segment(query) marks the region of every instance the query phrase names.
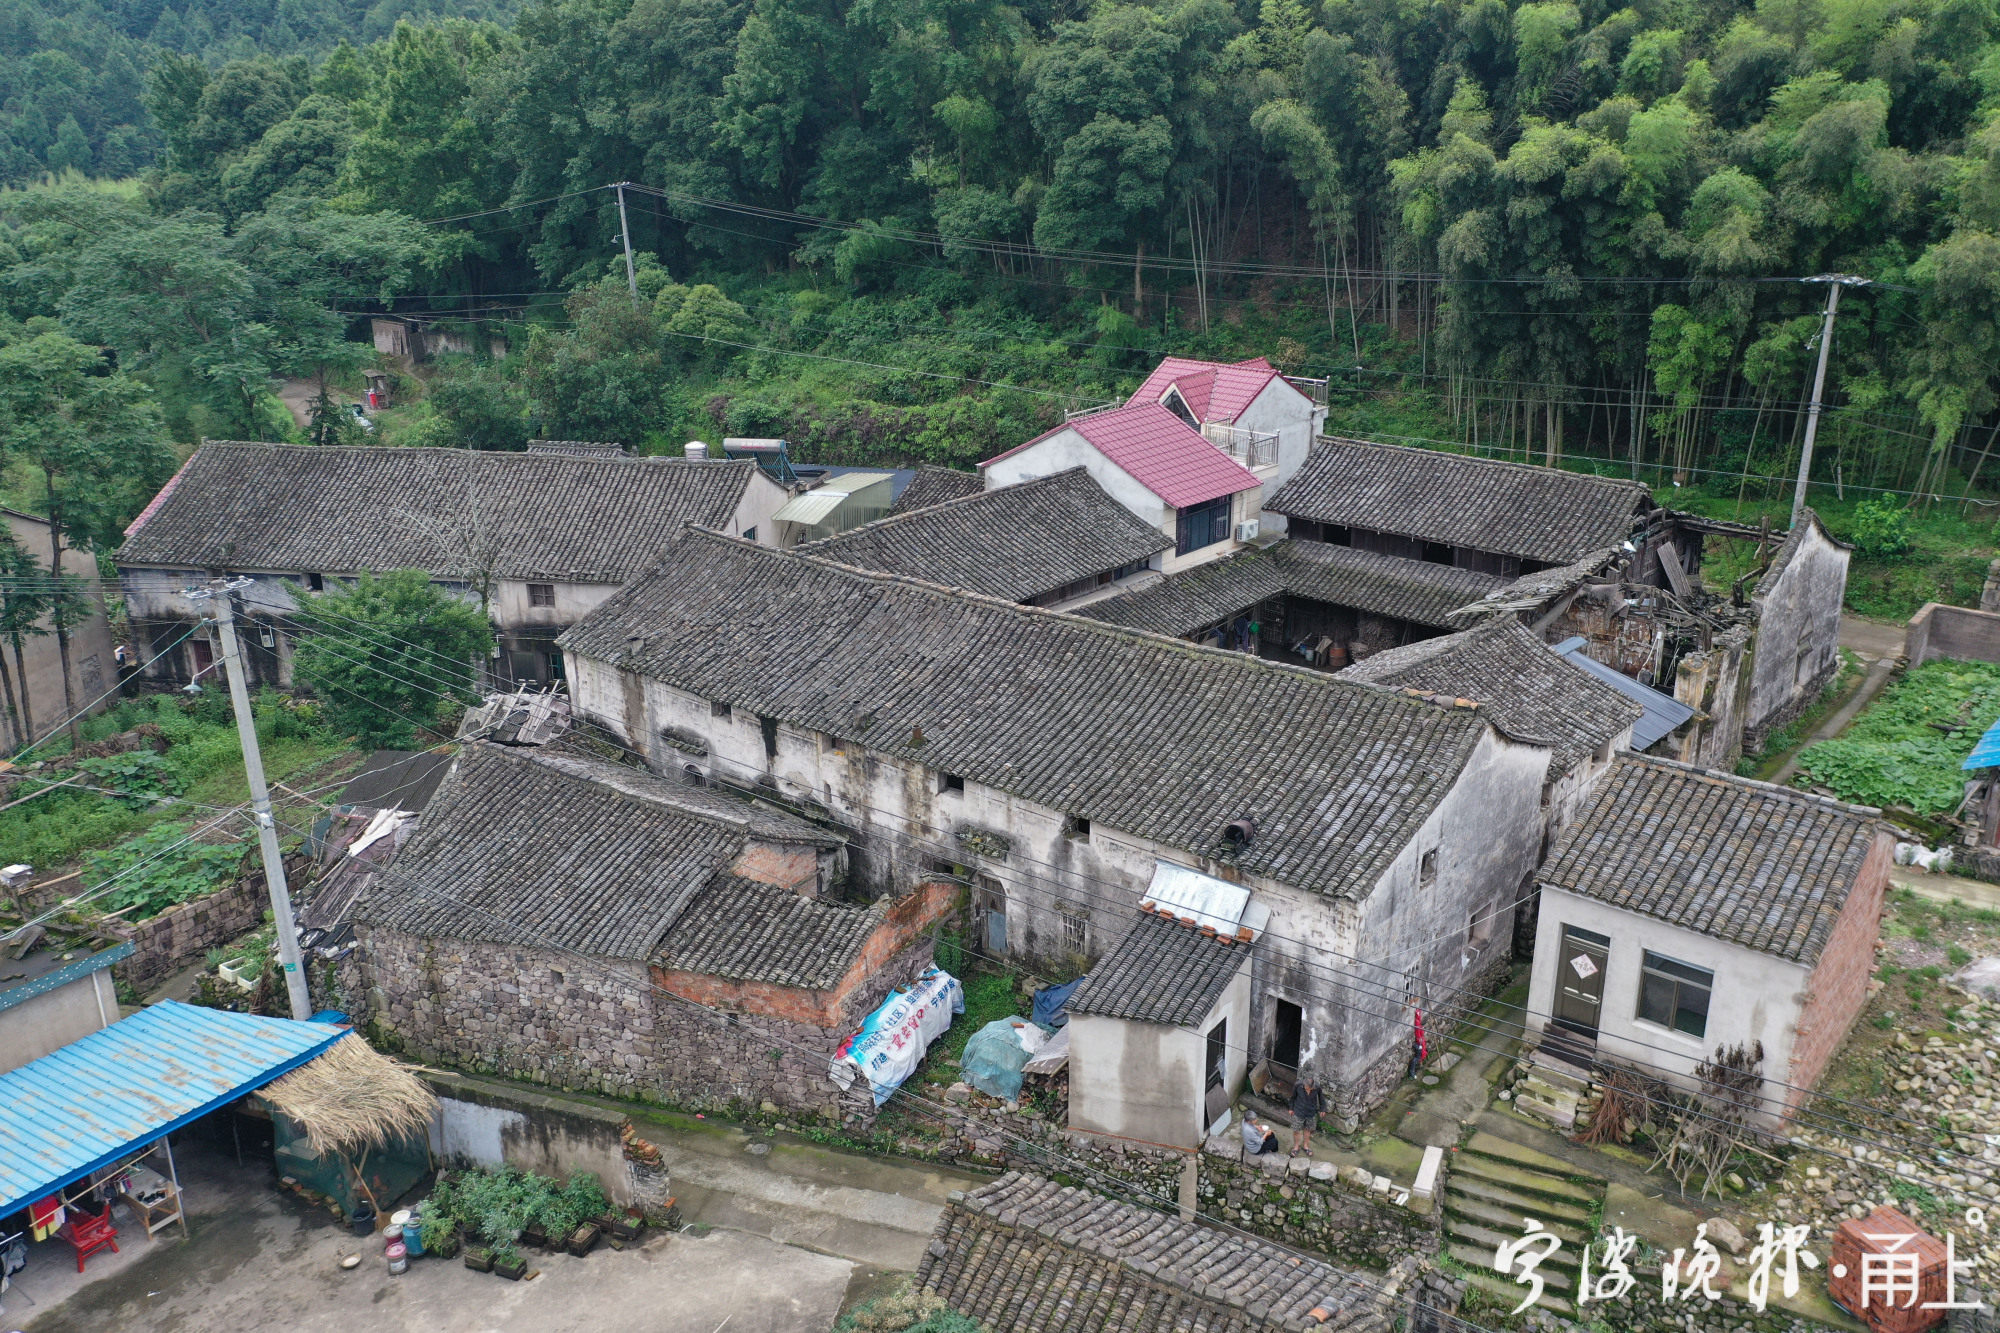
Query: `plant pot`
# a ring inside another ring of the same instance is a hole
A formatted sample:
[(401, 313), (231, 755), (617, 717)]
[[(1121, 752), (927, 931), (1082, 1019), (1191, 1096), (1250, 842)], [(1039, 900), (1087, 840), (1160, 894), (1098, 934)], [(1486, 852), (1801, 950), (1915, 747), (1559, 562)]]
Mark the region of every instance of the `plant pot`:
[(522, 1229), (519, 1239), (521, 1243), (545, 1250), (551, 1247), (544, 1225), (538, 1221), (528, 1225)]
[(466, 1267), (475, 1271), (490, 1272), (494, 1267), (494, 1258), (489, 1250), (478, 1247), (470, 1247), (465, 1250), (462, 1261)]
[(643, 1227), (643, 1219), (639, 1217), (625, 1217), (614, 1214), (607, 1214), (596, 1220), (607, 1237), (624, 1241), (636, 1239), (640, 1234)]
[(600, 1237), (602, 1230), (597, 1223), (586, 1223), (575, 1230), (567, 1239), (565, 1248), (572, 1256), (580, 1258), (588, 1254)]
[(510, 1261), (494, 1261), (491, 1272), (508, 1280), (519, 1281), (527, 1271), (527, 1260), (518, 1256)]
[(461, 1247), (460, 1238), (454, 1233), (439, 1241), (433, 1245), (425, 1247), (425, 1253), (435, 1257), (447, 1260), (457, 1255)]

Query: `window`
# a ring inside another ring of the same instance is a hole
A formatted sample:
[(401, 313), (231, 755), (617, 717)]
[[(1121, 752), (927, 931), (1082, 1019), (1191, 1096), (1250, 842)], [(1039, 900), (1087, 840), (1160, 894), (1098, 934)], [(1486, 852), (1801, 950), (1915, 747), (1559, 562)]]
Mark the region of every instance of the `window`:
[(529, 599), (531, 607), (553, 607), (555, 603), (555, 593), (553, 584), (531, 583), (528, 586)]
[(1496, 904), (1490, 904), (1484, 908), (1475, 910), (1469, 918), (1467, 932), (1467, 946), (1472, 949), (1480, 949), (1494, 936), (1497, 922), (1504, 910)]
[(1225, 540), (1229, 535), (1232, 497), (1224, 495), (1199, 505), (1183, 508), (1178, 511), (1176, 553), (1185, 554)]
[(1199, 430), (1201, 423), (1182, 396), (1177, 388), (1171, 388), (1162, 400), (1162, 405), (1172, 412), (1190, 427)]
[(1090, 837), (1091, 827), (1089, 819), (1080, 815), (1070, 815), (1065, 818), (1063, 828), (1063, 836), (1070, 839), (1087, 841)]
[(733, 711), (730, 703), (719, 701), (711, 701), (711, 716), (718, 718), (730, 718)]
[(758, 719), (766, 755), (768, 760), (776, 760), (778, 753), (779, 726), (777, 718), (760, 715)]
[(743, 536), (745, 540), (752, 542), (756, 542), (758, 530), (754, 525), (744, 531)]
[(309, 590), (315, 592), (324, 591), (324, 579), (322, 574), (315, 572), (306, 575)]
[(940, 775), (939, 793), (963, 793), (965, 788), (964, 779), (961, 775), (946, 773)]
[(1064, 949), (1069, 953), (1079, 955), (1087, 953), (1088, 920), (1086, 916), (1065, 911), (1060, 913)]
[(1421, 854), (1419, 872), (1419, 889), (1427, 889), (1436, 883), (1438, 850), (1433, 848)]
[(1696, 1037), (1704, 1037), (1714, 973), (1647, 951), (1643, 954), (1642, 973), (1638, 1018)]

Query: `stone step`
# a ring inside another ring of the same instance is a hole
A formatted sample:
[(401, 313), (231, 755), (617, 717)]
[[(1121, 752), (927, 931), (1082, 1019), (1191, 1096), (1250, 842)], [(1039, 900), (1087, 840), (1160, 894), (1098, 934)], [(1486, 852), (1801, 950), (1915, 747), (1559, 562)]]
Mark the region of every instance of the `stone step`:
[(1529, 1092), (1525, 1083), (1517, 1091), (1513, 1103), (1514, 1109), (1524, 1115), (1541, 1121), (1560, 1131), (1567, 1132), (1573, 1129), (1577, 1116), (1577, 1106), (1573, 1100), (1564, 1100), (1551, 1097), (1546, 1100)]
[[(1447, 1242), (1469, 1245), (1484, 1253), (1488, 1269), (1500, 1246), (1521, 1238), (1524, 1233), (1518, 1221), (1512, 1229), (1494, 1229), (1468, 1224), (1447, 1227)], [(1565, 1244), (1539, 1265), (1551, 1288), (1573, 1289), (1580, 1270), (1582, 1251), (1580, 1247)], [(1560, 1283), (1556, 1280), (1559, 1275), (1566, 1280)]]
[(1531, 1077), (1581, 1094), (1591, 1082), (1589, 1071), (1583, 1069), (1538, 1050), (1530, 1054)]
[(1586, 1241), (1588, 1225), (1586, 1220), (1556, 1215), (1552, 1209), (1537, 1206), (1533, 1201), (1521, 1200), (1521, 1206), (1504, 1206), (1468, 1195), (1454, 1196), (1448, 1192), (1445, 1205), (1446, 1229), (1449, 1234), (1460, 1218), (1470, 1224), (1500, 1231), (1519, 1231), (1525, 1217), (1535, 1217), (1548, 1230), (1562, 1239), (1566, 1247), (1580, 1248)]
[(1468, 1156), (1498, 1161), (1517, 1168), (1556, 1176), (1572, 1182), (1590, 1185), (1601, 1191), (1606, 1183), (1603, 1177), (1566, 1160), (1525, 1146), (1485, 1131), (1477, 1131), (1457, 1154), (1461, 1162)]
[(1579, 1230), (1588, 1229), (1592, 1210), (1588, 1204), (1562, 1203), (1461, 1176), (1453, 1176), (1444, 1194), (1446, 1211), (1473, 1206), (1500, 1210), (1512, 1219), (1509, 1225), (1517, 1225), (1522, 1217), (1531, 1216), (1552, 1224), (1566, 1224)]
[[(1506, 1303), (1503, 1308), (1510, 1311), (1525, 1297), (1528, 1289), (1491, 1272), (1489, 1255), (1484, 1271), (1475, 1268), (1467, 1277), (1468, 1285), (1479, 1289)], [(1536, 1308), (1567, 1317), (1575, 1315), (1575, 1307), (1569, 1299), (1557, 1294), (1552, 1284), (1547, 1286)]]
[(1594, 1191), (1588, 1187), (1544, 1172), (1539, 1172), (1484, 1158), (1471, 1158), (1462, 1153), (1453, 1170), (1453, 1183), (1475, 1180), (1499, 1186), (1533, 1198), (1543, 1198), (1589, 1210), (1601, 1200), (1601, 1189)]

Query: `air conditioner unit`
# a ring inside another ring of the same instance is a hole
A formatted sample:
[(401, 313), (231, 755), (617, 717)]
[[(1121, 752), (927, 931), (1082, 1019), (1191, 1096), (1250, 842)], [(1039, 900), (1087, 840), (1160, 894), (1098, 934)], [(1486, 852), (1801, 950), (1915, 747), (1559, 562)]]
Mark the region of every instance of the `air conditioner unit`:
[(1236, 526), (1236, 539), (1240, 542), (1248, 542), (1256, 540), (1260, 533), (1260, 519), (1251, 519), (1239, 522)]

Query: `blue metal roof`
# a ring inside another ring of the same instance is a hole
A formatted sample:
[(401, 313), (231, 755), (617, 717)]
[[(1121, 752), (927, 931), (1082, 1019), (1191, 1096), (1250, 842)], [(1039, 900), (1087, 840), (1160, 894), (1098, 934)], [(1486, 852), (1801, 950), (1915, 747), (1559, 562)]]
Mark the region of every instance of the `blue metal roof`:
[(1972, 770), (2000, 767), (2000, 721), (1996, 721), (1984, 734), (1962, 765), (1963, 770)]
[(1663, 737), (1670, 734), (1694, 715), (1694, 710), (1671, 696), (1646, 685), (1589, 657), (1584, 650), (1586, 640), (1579, 635), (1557, 644), (1554, 649), (1573, 664), (1641, 704), (1642, 717), (1634, 724), (1632, 749), (1642, 752)]
[[(61, 963), (38, 975), (16, 983), (0, 985), (0, 1010), (4, 1010), (62, 987), (132, 956), (137, 946), (129, 941), (67, 963)], [(29, 964), (34, 965), (37, 955), (30, 955)]]
[(258, 1017), (168, 1001), (157, 1004), (0, 1077), (0, 1216), (5, 1216), (128, 1155), (320, 1055), (349, 1033), (324, 1024)]

